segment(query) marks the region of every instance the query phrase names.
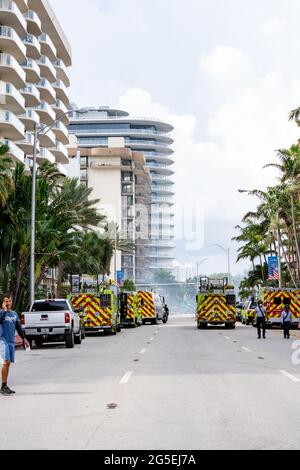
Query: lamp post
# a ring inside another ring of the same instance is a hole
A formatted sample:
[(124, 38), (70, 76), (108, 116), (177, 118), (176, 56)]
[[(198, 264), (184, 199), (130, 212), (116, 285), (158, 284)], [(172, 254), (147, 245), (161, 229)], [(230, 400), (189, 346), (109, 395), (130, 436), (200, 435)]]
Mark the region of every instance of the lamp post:
[(35, 300), (35, 249), (36, 227), (36, 185), (37, 163), (38, 144), (41, 137), (45, 135), (59, 122), (66, 116), (74, 112), (81, 114), (85, 114), (88, 112), (85, 110), (70, 110), (62, 114), (49, 125), (40, 126), (35, 123), (34, 134), (33, 156), (32, 175), (32, 186), (31, 209), (31, 233), (30, 256), (30, 302), (32, 306)]
[(219, 244), (215, 244), (212, 246), (215, 246), (219, 248), (224, 251), (227, 255), (228, 261), (228, 282), (231, 283), (231, 255), (230, 248), (226, 248), (223, 246)]
[(197, 269), (197, 283), (199, 279), (199, 268), (204, 262), (208, 261), (208, 258), (205, 258), (201, 261), (196, 263)]
[[(277, 232), (278, 255), (278, 268), (279, 280), (278, 278), (279, 284), (279, 289), (282, 289), (283, 283), (282, 269), (281, 260), (281, 242), (280, 238), (279, 219), (280, 221), (279, 214), (279, 209), (276, 214), (277, 228), (276, 232)], [(249, 194), (251, 191), (243, 189), (239, 189), (238, 192), (241, 194), (245, 194), (245, 193)], [(258, 198), (263, 202), (264, 202), (261, 198), (257, 195)]]

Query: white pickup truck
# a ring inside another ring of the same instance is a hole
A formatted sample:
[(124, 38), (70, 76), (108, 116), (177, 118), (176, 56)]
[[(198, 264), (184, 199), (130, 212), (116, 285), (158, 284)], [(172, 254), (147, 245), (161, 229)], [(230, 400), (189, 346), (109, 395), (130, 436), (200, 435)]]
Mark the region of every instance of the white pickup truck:
[(81, 344), (83, 336), (80, 317), (78, 312), (74, 312), (73, 308), (68, 300), (58, 300), (41, 300), (34, 302), (29, 311), (25, 312), (21, 315), (21, 323), (27, 339), (30, 342), (34, 341), (37, 347), (41, 347), (44, 343), (59, 342), (64, 342), (69, 349), (74, 348), (74, 344)]

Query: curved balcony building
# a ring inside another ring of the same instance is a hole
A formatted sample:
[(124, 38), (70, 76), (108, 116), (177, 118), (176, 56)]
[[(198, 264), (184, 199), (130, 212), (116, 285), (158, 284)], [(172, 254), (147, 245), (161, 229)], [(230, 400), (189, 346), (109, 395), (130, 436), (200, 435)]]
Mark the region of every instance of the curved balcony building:
[[(58, 107), (60, 114), (69, 108), (68, 88), (70, 84), (67, 68), (71, 66), (71, 48), (48, 0), (0, 0), (0, 138), (0, 142), (9, 142), (10, 147), (10, 154), (14, 156), (14, 161), (28, 162), (32, 158), (33, 146), (33, 137), (35, 126), (49, 125), (58, 116)], [(68, 130), (64, 127), (49, 133), (40, 141), (38, 162), (50, 161), (58, 165), (69, 163), (66, 146), (69, 142)], [(54, 149), (50, 156), (49, 148)], [(66, 118), (64, 122), (69, 123)]]
[[(86, 108), (87, 113), (83, 115), (76, 114), (75, 110), (70, 120), (69, 133), (76, 135), (79, 148), (91, 148), (124, 147), (136, 152), (143, 152), (151, 178), (151, 213), (150, 234), (148, 246), (151, 267), (151, 271), (159, 269), (173, 269), (174, 252), (174, 216), (173, 211), (174, 183), (172, 179), (174, 173), (173, 166), (174, 162), (172, 145), (174, 141), (170, 135), (173, 130), (171, 125), (156, 119), (144, 117), (132, 117), (126, 112), (106, 107), (97, 108)], [(138, 281), (140, 276), (136, 275)]]

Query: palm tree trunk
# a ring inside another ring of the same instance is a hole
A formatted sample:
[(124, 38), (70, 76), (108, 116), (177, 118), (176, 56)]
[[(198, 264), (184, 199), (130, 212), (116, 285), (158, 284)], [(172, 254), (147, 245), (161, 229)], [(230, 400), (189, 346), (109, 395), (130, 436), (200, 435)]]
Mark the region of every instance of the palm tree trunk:
[(64, 269), (65, 265), (63, 261), (60, 261), (58, 267), (57, 284), (57, 292), (60, 297), (61, 290), (62, 292), (61, 286), (62, 288), (62, 284)]
[(297, 234), (296, 223), (295, 217), (294, 198), (292, 194), (291, 196), (291, 203), (292, 215), (292, 219), (294, 235), (295, 243), (296, 247), (297, 259), (297, 273), (298, 271), (297, 279), (299, 279), (299, 275), (300, 259), (300, 251)]
[[(284, 248), (282, 237), (280, 230), (280, 228), (278, 225), (278, 234), (279, 250), (279, 254), (281, 250), (282, 251), (290, 276), (295, 288), (297, 289), (297, 284), (294, 278), (293, 274), (291, 270), (290, 264), (287, 258), (286, 251)], [(279, 259), (279, 263), (281, 264), (281, 259)]]

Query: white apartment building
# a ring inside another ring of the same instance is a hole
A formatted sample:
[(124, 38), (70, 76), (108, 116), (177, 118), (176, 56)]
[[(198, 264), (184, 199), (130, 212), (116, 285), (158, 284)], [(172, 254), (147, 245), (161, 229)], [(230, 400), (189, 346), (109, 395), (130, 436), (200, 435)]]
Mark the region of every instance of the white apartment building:
[[(70, 83), (68, 68), (71, 64), (71, 48), (59, 23), (48, 1), (44, 0), (0, 0), (0, 142), (5, 143), (9, 146), (9, 154), (14, 162), (22, 162), (26, 164), (28, 169), (33, 150), (34, 132), (35, 126), (51, 125), (59, 117), (68, 110), (70, 104), (68, 90)], [(57, 165), (62, 174), (67, 176), (67, 171), (64, 165), (69, 165), (69, 154), (68, 150), (69, 136), (67, 127), (69, 123), (68, 117), (64, 117), (54, 128), (41, 138), (37, 158), (38, 164), (49, 162)]]
[[(79, 148), (107, 148), (112, 146), (121, 147), (137, 152), (141, 152), (145, 156), (146, 165), (149, 170), (151, 178), (150, 217), (150, 230), (148, 242), (148, 267), (152, 273), (160, 269), (174, 270), (174, 240), (175, 236), (174, 229), (174, 182), (171, 177), (174, 173), (172, 166), (174, 161), (172, 156), (174, 152), (172, 148), (173, 140), (169, 134), (173, 130), (172, 126), (157, 119), (131, 117), (127, 112), (106, 107), (99, 108), (86, 108), (87, 113), (83, 115), (77, 114), (75, 109), (70, 121), (69, 132), (77, 137)], [(97, 181), (89, 182), (90, 187), (97, 185)], [(140, 276), (136, 276), (137, 280), (140, 281)]]

